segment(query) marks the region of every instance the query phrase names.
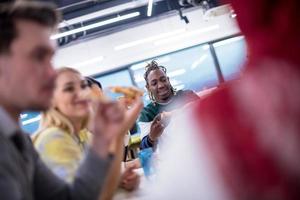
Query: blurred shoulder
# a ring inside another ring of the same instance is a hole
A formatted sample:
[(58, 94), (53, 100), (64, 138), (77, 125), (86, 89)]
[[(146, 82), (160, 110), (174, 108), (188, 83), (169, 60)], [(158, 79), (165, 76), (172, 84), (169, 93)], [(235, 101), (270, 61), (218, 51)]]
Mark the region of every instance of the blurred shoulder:
[(183, 102), (187, 103), (195, 101), (200, 99), (199, 97), (194, 91), (190, 90), (180, 90), (176, 92), (176, 99), (180, 99), (182, 101), (183, 99)]
[(72, 138), (68, 132), (60, 128), (56, 127), (50, 127), (39, 131), (32, 136), (32, 139), (34, 146), (38, 147), (39, 146), (49, 142), (54, 141), (66, 142), (72, 140)]

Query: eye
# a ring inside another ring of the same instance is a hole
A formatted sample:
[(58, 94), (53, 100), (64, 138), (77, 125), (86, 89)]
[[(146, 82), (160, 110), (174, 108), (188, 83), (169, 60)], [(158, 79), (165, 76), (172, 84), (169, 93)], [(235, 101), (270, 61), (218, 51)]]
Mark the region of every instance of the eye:
[(155, 86), (157, 83), (157, 81), (152, 81), (151, 84), (151, 86)]
[(81, 84), (81, 89), (85, 89), (89, 87), (89, 84), (86, 82), (85, 82)]
[(164, 77), (160, 79), (162, 82), (166, 82), (167, 78), (166, 80), (166, 77)]
[(73, 92), (75, 88), (72, 86), (68, 86), (64, 88), (63, 91), (66, 92)]
[(37, 61), (38, 62), (43, 62), (46, 58), (46, 54), (42, 52), (35, 52), (33, 55), (33, 59)]

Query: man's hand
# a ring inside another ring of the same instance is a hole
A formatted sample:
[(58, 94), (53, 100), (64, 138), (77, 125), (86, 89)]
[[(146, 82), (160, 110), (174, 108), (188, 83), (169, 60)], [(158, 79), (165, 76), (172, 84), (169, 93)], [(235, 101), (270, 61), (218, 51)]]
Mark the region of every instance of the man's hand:
[(92, 149), (101, 157), (106, 157), (108, 153), (108, 149), (111, 142), (115, 137), (124, 135), (132, 127), (136, 120), (140, 112), (143, 107), (143, 104), (140, 98), (136, 99), (129, 110), (126, 110), (123, 105), (117, 102), (99, 102), (97, 106), (96, 112), (92, 118), (93, 122), (92, 121), (92, 126), (90, 129), (93, 134)]
[(161, 115), (162, 114), (158, 114), (153, 120), (151, 124), (149, 136), (150, 140), (155, 142), (155, 141), (159, 140), (158, 139), (161, 135), (165, 128), (165, 125), (162, 120)]
[(131, 165), (132, 166), (127, 167), (121, 176), (120, 187), (121, 187), (129, 191), (131, 191), (137, 188), (138, 188), (140, 181), (140, 177), (135, 171), (134, 173), (135, 166)]

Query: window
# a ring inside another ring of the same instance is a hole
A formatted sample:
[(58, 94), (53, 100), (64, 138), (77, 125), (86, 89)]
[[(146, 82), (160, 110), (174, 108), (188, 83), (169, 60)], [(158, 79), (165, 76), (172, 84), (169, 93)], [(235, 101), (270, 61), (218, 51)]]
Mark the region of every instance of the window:
[[(204, 89), (216, 86), (219, 84), (216, 69), (210, 49), (208, 44), (204, 44), (175, 52), (140, 62), (130, 66), (134, 81), (138, 87), (144, 89), (144, 102), (146, 106), (150, 101), (145, 88), (145, 81), (143, 75), (145, 66), (154, 59), (161, 65), (165, 66), (167, 69), (167, 75), (169, 76), (171, 83), (177, 90), (188, 89), (198, 92)], [(241, 70), (242, 65), (246, 59), (246, 44), (244, 37), (240, 36), (217, 42), (213, 44), (220, 66), (221, 70), (226, 81), (237, 77)], [(112, 93), (109, 88), (111, 86), (130, 86), (134, 85), (128, 69), (124, 69), (119, 71), (99, 76), (96, 79), (101, 82), (105, 94), (113, 99), (117, 99), (121, 94)], [(25, 132), (32, 133), (38, 129), (40, 117), (40, 113), (32, 112), (27, 112), (21, 115), (21, 127)]]
[(121, 96), (123, 95), (121, 94), (112, 93), (109, 88), (111, 86), (131, 86), (133, 85), (130, 74), (128, 70), (124, 70), (120, 71), (105, 75), (97, 77), (96, 80), (98, 80), (101, 84), (104, 90), (105, 95), (113, 99), (117, 99), (120, 95)]
[(24, 132), (31, 134), (37, 131), (39, 126), (39, 122), (41, 117), (39, 112), (25, 112), (21, 114), (20, 119), (21, 127)]
[(220, 67), (224, 77), (225, 81), (233, 79), (237, 77), (240, 73), (242, 69), (243, 63), (245, 62), (246, 58), (246, 43), (243, 36), (239, 36), (241, 37), (236, 37), (214, 43), (213, 45), (215, 49), (216, 54), (219, 61)]

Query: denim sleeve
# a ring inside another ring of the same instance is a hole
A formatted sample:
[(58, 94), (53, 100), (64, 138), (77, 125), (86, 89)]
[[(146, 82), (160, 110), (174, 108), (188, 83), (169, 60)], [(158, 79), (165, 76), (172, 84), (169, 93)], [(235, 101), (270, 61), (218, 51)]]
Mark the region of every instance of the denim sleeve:
[(149, 136), (147, 134), (144, 138), (143, 136), (140, 146), (141, 149), (150, 148), (150, 147), (153, 148), (153, 143), (149, 140)]

